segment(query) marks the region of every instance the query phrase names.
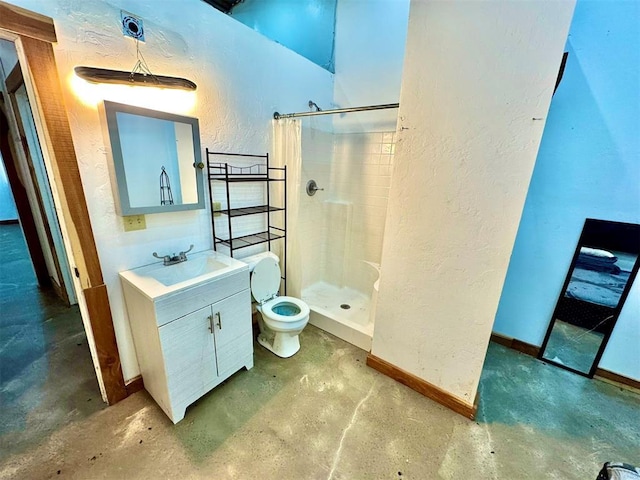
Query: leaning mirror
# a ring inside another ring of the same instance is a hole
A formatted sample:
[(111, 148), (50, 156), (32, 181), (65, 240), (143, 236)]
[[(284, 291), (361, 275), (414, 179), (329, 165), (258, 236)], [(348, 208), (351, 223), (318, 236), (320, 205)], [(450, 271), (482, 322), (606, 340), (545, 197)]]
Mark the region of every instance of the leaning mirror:
[(639, 268), (640, 240), (640, 225), (599, 220), (587, 219), (585, 223), (569, 270), (538, 357), (549, 363), (588, 377), (593, 377)]
[(106, 101), (102, 105), (101, 117), (105, 119), (112, 160), (112, 176), (118, 213), (123, 216), (200, 209), (204, 208), (204, 195), (198, 119)]

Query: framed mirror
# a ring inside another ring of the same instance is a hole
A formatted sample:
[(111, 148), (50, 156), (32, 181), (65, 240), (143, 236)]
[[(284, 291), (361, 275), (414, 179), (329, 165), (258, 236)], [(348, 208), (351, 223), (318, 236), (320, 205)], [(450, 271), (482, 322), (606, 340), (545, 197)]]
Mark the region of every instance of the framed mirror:
[(112, 160), (112, 180), (118, 213), (123, 216), (200, 209), (204, 208), (204, 192), (198, 119), (106, 101), (102, 105), (101, 117), (105, 119)]
[(595, 374), (597, 367), (640, 266), (640, 225), (591, 219), (587, 219), (585, 223), (560, 295), (538, 356), (541, 360), (590, 378)]

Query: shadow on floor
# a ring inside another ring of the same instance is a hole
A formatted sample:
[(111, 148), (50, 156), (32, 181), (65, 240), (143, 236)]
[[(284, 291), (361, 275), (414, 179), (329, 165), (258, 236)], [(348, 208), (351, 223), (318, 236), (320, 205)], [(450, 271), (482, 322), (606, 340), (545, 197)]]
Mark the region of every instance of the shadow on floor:
[(516, 430), (524, 448), (531, 447), (531, 452), (541, 447), (533, 445), (542, 438), (562, 444), (578, 444), (591, 445), (604, 460), (638, 462), (640, 439), (640, 397), (637, 393), (608, 383), (578, 375), (491, 342), (480, 383), (480, 405), (477, 420), (480, 424), (487, 424), (488, 428), (511, 428), (513, 434)]
[(58, 428), (73, 421), (87, 417), (104, 406), (100, 394), (78, 306), (67, 307), (52, 291), (39, 288), (19, 225), (0, 225), (0, 249), (4, 257), (0, 275), (0, 381), (0, 459), (11, 453), (19, 452), (41, 441)]

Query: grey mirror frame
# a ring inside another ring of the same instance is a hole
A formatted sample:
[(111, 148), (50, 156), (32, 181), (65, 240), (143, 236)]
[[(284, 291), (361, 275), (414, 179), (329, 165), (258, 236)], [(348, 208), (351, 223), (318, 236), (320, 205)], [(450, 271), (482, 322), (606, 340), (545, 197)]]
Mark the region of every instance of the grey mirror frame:
[[(103, 101), (100, 105), (100, 116), (103, 121), (103, 132), (105, 136), (105, 143), (110, 151), (111, 161), (109, 165), (117, 213), (124, 216), (193, 210), (205, 208), (204, 182), (203, 178), (202, 163), (199, 123), (197, 118), (190, 117), (108, 101)], [(122, 149), (116, 116), (119, 112), (188, 124), (192, 126), (194, 153), (194, 168), (196, 175), (197, 203), (150, 206), (140, 207), (131, 207), (129, 198), (127, 181), (123, 162)]]

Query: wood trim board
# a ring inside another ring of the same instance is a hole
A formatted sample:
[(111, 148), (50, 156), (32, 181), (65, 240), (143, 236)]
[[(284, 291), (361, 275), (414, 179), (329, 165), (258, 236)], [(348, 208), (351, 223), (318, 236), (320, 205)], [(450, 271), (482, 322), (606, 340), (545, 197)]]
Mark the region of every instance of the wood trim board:
[(10, 72), (5, 79), (5, 83), (7, 90), (9, 94), (15, 93), (15, 92), (24, 82), (22, 73), (21, 68), (19, 63), (17, 63)]
[(624, 385), (628, 386), (632, 388), (640, 391), (640, 381), (627, 377), (620, 375), (610, 371), (604, 369), (596, 368), (595, 375), (597, 377), (615, 382)]
[(540, 347), (522, 341), (517, 339), (504, 336), (496, 333), (492, 333), (490, 340), (494, 342), (534, 357), (537, 357), (539, 353)]
[[(27, 140), (26, 125), (26, 119), (24, 118), (20, 109), (17, 94), (17, 90), (24, 85), (24, 81), (19, 63), (13, 69), (5, 82), (9, 93), (10, 102), (12, 106), (14, 117), (17, 122), (18, 133), (19, 133), (26, 163), (28, 169), (32, 187), (35, 193), (36, 204), (44, 231), (48, 248), (52, 259), (57, 281), (52, 276), (51, 281), (51, 285), (58, 297), (69, 307), (71, 303), (67, 291), (64, 276), (60, 262), (59, 253), (54, 241), (52, 230), (52, 226), (44, 204), (44, 195), (38, 180), (34, 159), (34, 151)], [(9, 85), (9, 78), (11, 78), (12, 86)]]
[(133, 394), (144, 389), (144, 384), (143, 379), (141, 375), (137, 375), (137, 376), (131, 379), (125, 386), (126, 391), (128, 396)]
[(20, 43), (27, 63), (22, 66), (25, 83), (30, 79), (33, 92), (28, 89), (32, 101), (32, 105), (44, 156), (48, 156), (60, 202), (60, 208), (71, 248), (75, 273), (78, 278), (87, 303), (89, 322), (94, 338), (98, 364), (107, 402), (113, 404), (126, 397), (126, 393), (107, 292), (104, 283), (75, 152), (52, 47), (50, 43), (20, 36)]
[(29, 37), (50, 43), (55, 43), (57, 40), (53, 19), (45, 16), (2, 1), (0, 1), (0, 29), (16, 34)]
[(435, 401), (461, 415), (474, 421), (477, 410), (478, 400), (477, 394), (473, 405), (468, 404), (448, 392), (394, 365), (384, 360), (369, 353), (366, 362), (368, 366), (392, 378), (400, 383)]
[(114, 327), (111, 318), (111, 314), (107, 290), (105, 285), (83, 289), (84, 296), (89, 314), (100, 367), (108, 399), (110, 405), (114, 404), (128, 396), (123, 377), (120, 360), (116, 343)]
[[(491, 333), (491, 341), (495, 343), (499, 344), (537, 358), (539, 353), (540, 347), (524, 342), (520, 340), (504, 336), (496, 333)], [(595, 376), (628, 386), (634, 389), (640, 390), (640, 381), (614, 373), (605, 369), (597, 368), (595, 374)]]
[(74, 250), (74, 255), (83, 289), (101, 285), (103, 281), (102, 274), (89, 216), (67, 116), (57, 72), (51, 44), (25, 37), (20, 39), (27, 59), (28, 67), (37, 98), (33, 100), (42, 114), (45, 130), (45, 141), (54, 171), (53, 175), (60, 193), (63, 213)]
[(43, 152), (52, 169), (51, 176), (58, 192), (59, 214), (62, 218), (73, 254), (69, 257), (84, 294), (88, 312), (87, 322), (90, 326), (94, 338), (98, 367), (98, 377), (110, 405), (127, 396), (107, 293), (98, 256), (81, 179), (52, 45), (57, 40), (53, 19), (31, 11), (0, 1), (0, 36), (7, 38), (16, 37), (21, 64)]

